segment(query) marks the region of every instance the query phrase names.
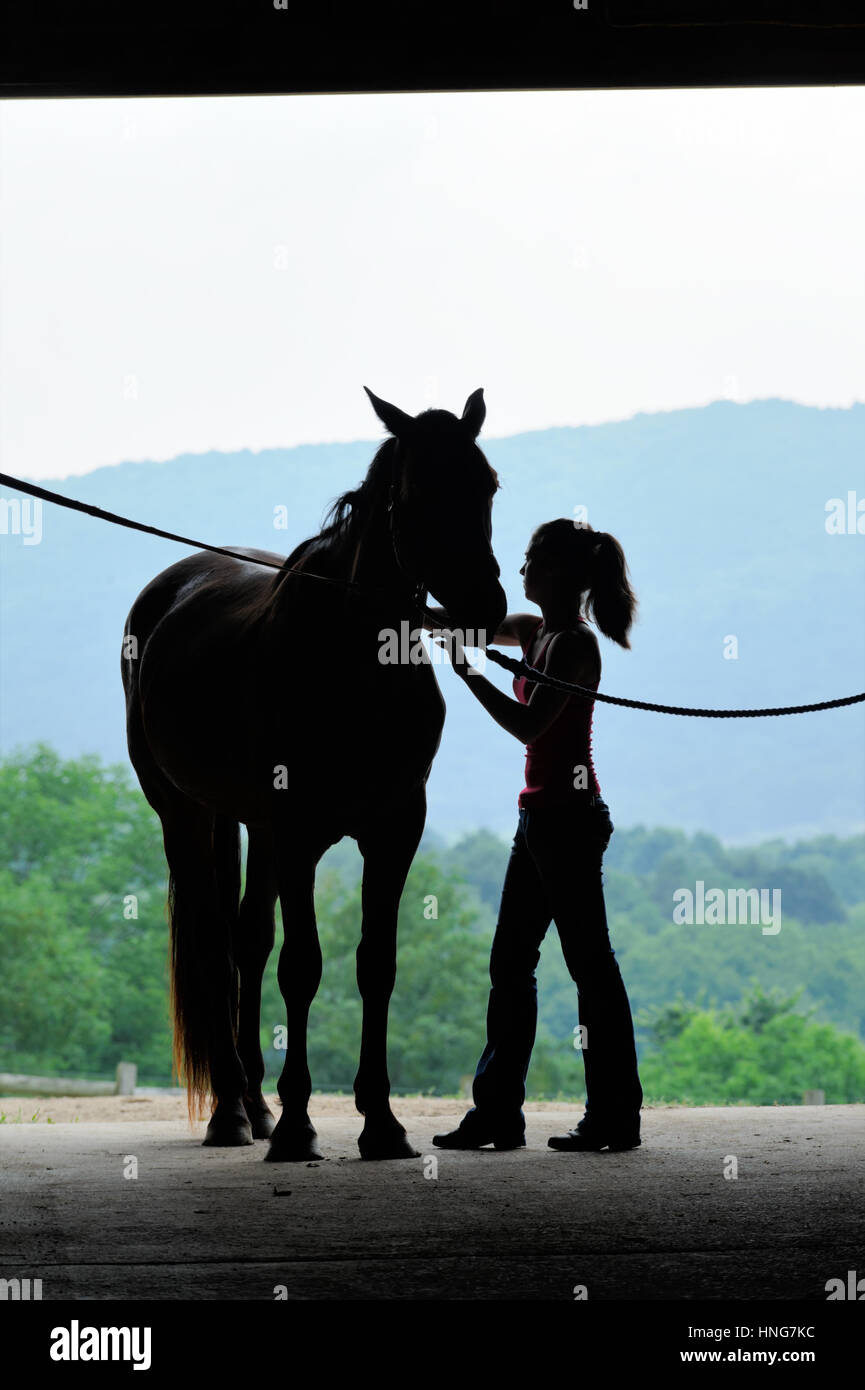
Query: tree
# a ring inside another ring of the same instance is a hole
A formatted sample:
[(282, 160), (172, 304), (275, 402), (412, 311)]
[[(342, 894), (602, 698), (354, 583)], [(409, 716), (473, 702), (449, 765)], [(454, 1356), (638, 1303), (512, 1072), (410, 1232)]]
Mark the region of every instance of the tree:
[(137, 1061), (141, 1075), (168, 1084), (171, 1076), (171, 1043), (167, 1017), (167, 930), (165, 908), (167, 875), (158, 820), (124, 768), (106, 768), (94, 757), (65, 760), (44, 743), (27, 752), (18, 751), (0, 763), (0, 856), (9, 867), (0, 879), (0, 1066), (60, 1074), (111, 1071), (120, 1059)]
[(761, 1105), (801, 1103), (804, 1090), (823, 1089), (828, 1103), (849, 1103), (865, 1101), (865, 1047), (858, 1038), (791, 1012), (797, 997), (768, 996), (757, 986), (743, 999), (739, 1008), (718, 1014), (715, 1010), (695, 1010), (678, 1031), (662, 1027), (658, 1047), (641, 1059), (640, 1068), (645, 1098), (695, 1104), (744, 1103)]

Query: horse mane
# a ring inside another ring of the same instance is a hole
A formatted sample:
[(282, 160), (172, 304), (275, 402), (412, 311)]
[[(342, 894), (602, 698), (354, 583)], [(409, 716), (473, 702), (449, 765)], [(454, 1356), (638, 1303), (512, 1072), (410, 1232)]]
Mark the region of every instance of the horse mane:
[(324, 524), (317, 540), (324, 541), (347, 537), (360, 521), (365, 522), (391, 480), (390, 466), (398, 441), (392, 437), (382, 443), (375, 454), (363, 481), (357, 488), (348, 490), (333, 501), (325, 513)]
[(307, 555), (338, 554), (352, 543), (357, 531), (366, 525), (372, 512), (382, 498), (391, 478), (391, 464), (398, 440), (391, 436), (379, 446), (361, 483), (338, 496), (326, 510), (320, 532), (300, 542), (286, 559), (275, 579), (275, 588), (280, 585), (288, 573)]

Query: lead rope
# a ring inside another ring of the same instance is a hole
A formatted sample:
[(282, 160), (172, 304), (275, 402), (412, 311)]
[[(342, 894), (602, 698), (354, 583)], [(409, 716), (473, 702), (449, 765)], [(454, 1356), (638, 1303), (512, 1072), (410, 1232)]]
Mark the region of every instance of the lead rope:
[[(750, 709), (718, 709), (679, 707), (602, 694), (573, 683), (565, 682), (536, 670), (523, 659), (518, 661), (487, 648), (486, 656), (515, 675), (585, 699), (654, 712), (691, 717), (732, 718), (779, 716), (808, 713), (847, 706), (865, 701), (865, 692), (847, 697), (797, 706)], [(133, 520), (24, 481), (0, 472), (0, 482), (26, 494), (119, 526), (171, 540), (197, 549), (304, 577), (367, 593), (371, 592), (349, 580), (317, 575), (305, 570), (284, 570), (284, 563), (247, 556), (227, 548), (215, 546)], [(426, 591), (422, 581), (418, 581), (413, 598), (415, 609), (437, 630), (439, 621), (421, 601)], [(397, 564), (403, 569), (395, 548)]]
[(828, 701), (796, 706), (749, 709), (719, 709), (680, 707), (642, 701), (602, 694), (581, 686), (559, 680), (535, 669), (522, 660), (518, 661), (487, 648), (485, 656), (521, 677), (591, 700), (596, 700), (616, 705), (681, 716), (725, 718), (777, 716), (813, 712), (850, 705), (865, 701), (865, 693)]

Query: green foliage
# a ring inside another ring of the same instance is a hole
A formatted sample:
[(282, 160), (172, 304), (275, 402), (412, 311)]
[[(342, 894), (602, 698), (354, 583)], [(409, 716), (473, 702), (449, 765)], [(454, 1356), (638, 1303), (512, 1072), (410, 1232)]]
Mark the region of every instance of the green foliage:
[(739, 1010), (681, 1010), (676, 1016), (660, 1014), (655, 1026), (660, 1046), (641, 1060), (641, 1078), (646, 1100), (674, 1099), (695, 1104), (719, 1104), (737, 1102), (760, 1105), (801, 1103), (803, 1090), (824, 1089), (827, 1104), (861, 1102), (865, 1096), (865, 1047), (859, 1039), (792, 1012), (797, 997), (769, 997), (757, 986), (742, 1002)]
[[(706, 1102), (795, 1103), (806, 1089), (823, 1088), (829, 1101), (862, 1101), (865, 1091), (865, 859), (861, 837), (842, 841), (828, 835), (796, 846), (777, 841), (743, 850), (725, 848), (714, 836), (640, 827), (615, 833), (604, 865), (611, 935), (632, 1002), (646, 1099)], [(95, 758), (67, 760), (41, 744), (0, 763), (0, 966), (0, 1069), (51, 1074), (110, 1074), (119, 1059), (136, 1060), (142, 1080), (169, 1085), (171, 1072), (167, 987), (166, 870), (159, 825), (125, 768), (106, 768)], [(412, 866), (401, 904), (397, 980), (390, 1011), (390, 1067), (393, 1089), (452, 1094), (464, 1088), (484, 1044), (489, 951), (510, 844), (481, 830), (449, 847), (430, 834)], [(350, 1090), (357, 1064), (362, 1019), (354, 966), (360, 923), (360, 856), (348, 840), (329, 852), (319, 871), (316, 896), (325, 973), (311, 1013), (309, 1053), (315, 1087)], [(543, 948), (539, 977), (540, 1021), (529, 1081), (529, 1096), (578, 1100), (584, 1093), (582, 1057), (573, 1047), (578, 1001), (552, 927)], [(780, 934), (764, 937), (758, 925), (682, 926), (672, 921), (672, 893), (699, 878), (712, 886), (782, 887), (783, 920)], [(273, 1048), (274, 1029), (285, 1022), (273, 953), (263, 990), (262, 1035), (271, 1083), (284, 1057)]]
[[(166, 871), (159, 824), (124, 768), (106, 768), (94, 757), (66, 761), (44, 743), (28, 753), (17, 752), (0, 763), (0, 860), (9, 867), (0, 876), (0, 1061), (2, 1069), (61, 1075), (111, 1073), (119, 1060), (136, 1060), (142, 1077), (170, 1085), (171, 1054), (166, 997), (167, 930), (165, 917)], [(133, 896), (137, 901), (138, 918), (127, 918)]]
[(440, 859), (450, 872), (455, 873), (472, 884), (483, 902), (496, 914), (498, 908), (510, 847), (489, 831), (481, 829), (463, 837), (448, 851), (440, 850)]
[[(605, 892), (611, 937), (635, 1012), (680, 995), (691, 1002), (708, 995), (720, 1005), (738, 1002), (753, 978), (790, 992), (803, 986), (802, 1005), (817, 1007), (819, 1017), (865, 1038), (865, 848), (861, 835), (844, 841), (831, 836), (793, 845), (777, 840), (749, 849), (726, 848), (712, 835), (688, 836), (681, 830), (636, 828), (615, 831), (605, 858)], [(781, 888), (782, 928), (776, 936), (763, 935), (758, 926), (742, 924), (682, 926), (672, 922), (673, 891), (701, 879), (709, 886)], [(556, 944), (547, 940), (539, 970), (541, 1018), (566, 1052), (574, 1020), (573, 986)], [(501, 886), (509, 852), (508, 843), (499, 839), (497, 865), (488, 841), (480, 868), (474, 868), (468, 836), (439, 857), (449, 872), (457, 863), (480, 894), (497, 874)]]
[(0, 1057), (6, 1059), (2, 1069), (34, 1072), (45, 1064), (61, 1059), (63, 1070), (93, 1069), (93, 1058), (100, 1055), (111, 1032), (103, 1006), (103, 972), (90, 947), (86, 926), (67, 917), (67, 900), (41, 874), (34, 874), (23, 883), (7, 870), (0, 873), (0, 903), (2, 907), (2, 929), (0, 933)]

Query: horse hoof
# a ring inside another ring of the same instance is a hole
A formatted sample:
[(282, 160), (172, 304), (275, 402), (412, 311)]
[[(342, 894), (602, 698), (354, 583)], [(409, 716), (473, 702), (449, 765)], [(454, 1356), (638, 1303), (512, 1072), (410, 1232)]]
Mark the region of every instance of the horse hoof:
[(318, 1146), (316, 1131), (306, 1130), (280, 1133), (280, 1128), (278, 1124), (272, 1134), (269, 1148), (264, 1157), (265, 1162), (307, 1162), (322, 1161), (324, 1157)]
[(248, 1120), (240, 1121), (235, 1119), (223, 1122), (216, 1122), (212, 1119), (208, 1125), (205, 1137), (201, 1146), (218, 1147), (233, 1147), (250, 1145), (254, 1142), (252, 1128)]
[(263, 1109), (247, 1107), (247, 1114), (254, 1139), (269, 1139), (275, 1130), (276, 1120), (266, 1104)]
[(370, 1133), (365, 1129), (358, 1138), (358, 1145), (362, 1160), (377, 1160), (415, 1158), (420, 1157), (420, 1153), (413, 1147), (404, 1130), (400, 1128), (398, 1131), (390, 1130)]

